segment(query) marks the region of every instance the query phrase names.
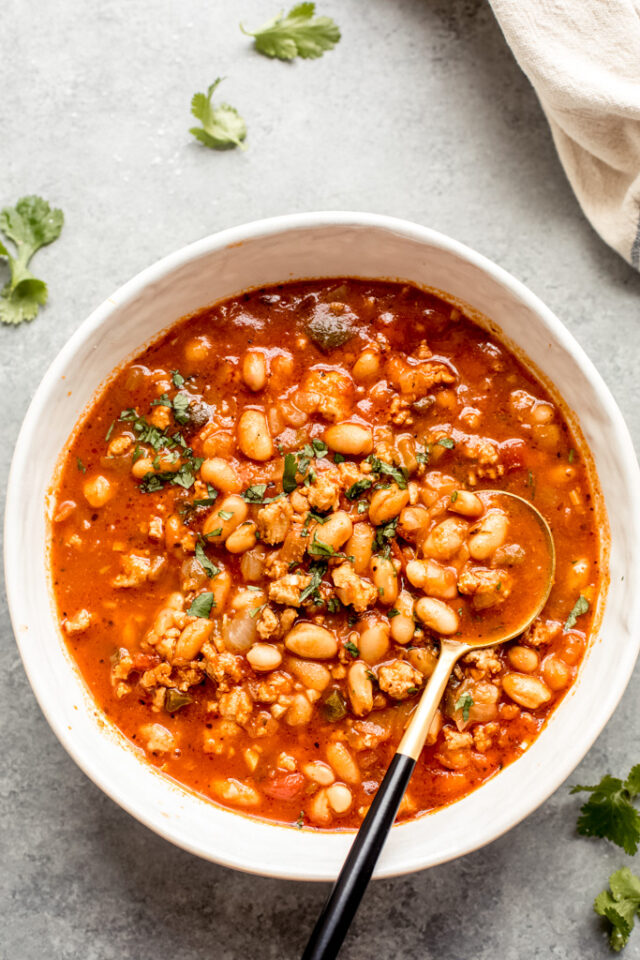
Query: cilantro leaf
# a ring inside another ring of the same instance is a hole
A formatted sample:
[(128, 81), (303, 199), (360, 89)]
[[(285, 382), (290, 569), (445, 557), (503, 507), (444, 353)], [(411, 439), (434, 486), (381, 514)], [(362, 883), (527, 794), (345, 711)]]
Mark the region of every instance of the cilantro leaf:
[(344, 649), (349, 653), (351, 657), (355, 659), (359, 657), (360, 653), (359, 649), (353, 641), (348, 640), (343, 643)]
[(315, 556), (340, 557), (344, 557), (344, 553), (335, 550), (330, 544), (318, 539), (315, 531), (312, 542), (308, 547), (308, 553)]
[(371, 466), (372, 472), (391, 476), (395, 481), (400, 489), (406, 489), (407, 485), (407, 474), (405, 470), (383, 461), (372, 454), (367, 459)]
[(284, 460), (283, 489), (286, 494), (290, 493), (296, 489), (297, 484), (296, 479), (297, 465), (295, 455), (291, 453), (286, 453)]
[(340, 30), (331, 17), (315, 16), (315, 2), (303, 2), (294, 6), (286, 16), (282, 13), (268, 21), (256, 31), (247, 31), (241, 23), (240, 28), (245, 35), (254, 37), (254, 47), (261, 53), (271, 58), (277, 58), (284, 61), (291, 61), (297, 56), (304, 58), (318, 58), (337, 44), (341, 37)]
[(373, 545), (374, 552), (381, 552), (383, 556), (388, 557), (390, 553), (390, 542), (396, 534), (396, 530), (399, 518), (395, 517), (387, 522), (376, 527), (376, 533)]
[(311, 565), (309, 572), (311, 576), (311, 581), (307, 587), (301, 592), (300, 596), (299, 605), (301, 605), (306, 599), (320, 597), (317, 592), (320, 585), (327, 570), (327, 564), (323, 562), (318, 562)]
[(364, 492), (372, 486), (373, 481), (368, 477), (364, 477), (349, 487), (345, 492), (345, 496), (350, 500), (355, 500)]
[(465, 724), (469, 719), (470, 709), (474, 704), (474, 700), (470, 693), (466, 692), (460, 696), (455, 704), (455, 710), (462, 710), (462, 717)]
[(0, 293), (0, 322), (17, 325), (24, 321), (32, 321), (41, 307), (47, 302), (48, 294), (47, 285), (28, 270), (29, 261), (39, 249), (57, 239), (62, 229), (64, 218), (61, 210), (51, 208), (47, 202), (36, 196), (27, 196), (20, 199), (14, 208), (4, 208), (0, 213), (0, 231), (15, 245), (15, 255), (0, 241), (0, 257), (8, 259), (10, 278)]
[(220, 572), (220, 568), (213, 563), (208, 557), (205, 552), (202, 544), (199, 540), (195, 548), (195, 557), (201, 565), (209, 578), (212, 579), (216, 577)]
[(174, 396), (172, 404), (174, 418), (177, 423), (181, 425), (187, 425), (191, 419), (189, 410), (192, 400), (191, 396), (185, 392), (179, 392)]
[(632, 799), (640, 792), (640, 763), (632, 768), (626, 781), (605, 774), (597, 786), (576, 785), (571, 790), (571, 794), (584, 791), (591, 793), (590, 799), (583, 804), (577, 823), (577, 832), (584, 836), (594, 836), (608, 839), (624, 849), (630, 855), (634, 855), (637, 851), (640, 840), (640, 815), (632, 803)]
[(255, 484), (248, 487), (241, 495), (246, 502), (253, 503), (262, 503), (267, 487), (266, 482), (261, 484)]
[(588, 611), (590, 606), (589, 601), (584, 596), (580, 595), (569, 615), (565, 623), (564, 628), (565, 630), (569, 630), (573, 628), (577, 621), (577, 617), (582, 615)]
[(180, 372), (176, 369), (171, 371), (173, 384), (177, 389), (181, 389), (184, 385), (185, 379)]
[(445, 437), (435, 441), (435, 445), (441, 446), (447, 449), (453, 449), (455, 446), (455, 441), (451, 438)]
[(215, 604), (214, 600), (214, 596), (212, 592), (204, 592), (195, 597), (187, 611), (188, 615), (208, 619), (212, 608)]
[(250, 485), (241, 495), (244, 500), (249, 503), (262, 504), (269, 504), (283, 498), (284, 494), (280, 493), (273, 497), (264, 497), (268, 483)]
[(314, 438), (312, 441), (313, 450), (314, 450), (316, 458), (322, 458), (326, 456), (328, 452), (328, 447), (325, 442), (318, 438)]
[(191, 104), (191, 114), (202, 123), (202, 127), (190, 127), (190, 133), (204, 145), (210, 148), (219, 150), (230, 149), (238, 147), (243, 150), (247, 149), (243, 143), (247, 134), (246, 124), (235, 108), (225, 103), (214, 109), (211, 102), (214, 91), (224, 78), (219, 77), (208, 88), (207, 93), (194, 93)]
[(597, 914), (608, 920), (611, 925), (609, 937), (610, 946), (615, 952), (619, 952), (627, 943), (630, 934), (634, 926), (635, 915), (640, 911), (640, 880), (627, 866), (611, 874), (609, 878), (610, 890), (604, 890), (596, 898), (594, 902), (594, 909)]

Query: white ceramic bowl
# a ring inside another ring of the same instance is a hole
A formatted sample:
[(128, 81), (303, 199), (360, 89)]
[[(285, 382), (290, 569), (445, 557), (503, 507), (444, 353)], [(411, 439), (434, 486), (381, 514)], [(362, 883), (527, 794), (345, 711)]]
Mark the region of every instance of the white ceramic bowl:
[(83, 323), (50, 366), (30, 406), (19, 437), (10, 474), (6, 516), (6, 577), (13, 625), (30, 683), (55, 734), (86, 774), (127, 811), (168, 840), (196, 854), (228, 866), (265, 875), (314, 880), (335, 878), (351, 842), (351, 834), (301, 831), (258, 821), (224, 810), (175, 785), (138, 758), (135, 748), (101, 717), (61, 639), (51, 603), (45, 559), (47, 494), (59, 454), (84, 408), (112, 370), (180, 316), (250, 287), (297, 278), (339, 276), (404, 279), (449, 293), (492, 319), (561, 390), (567, 403), (579, 416), (580, 426), (594, 456), (611, 526), (610, 587), (597, 641), (591, 644), (577, 682), (552, 716), (547, 727), (524, 756), (466, 798), (431, 815), (393, 828), (375, 875), (390, 876), (417, 870), (467, 853), (500, 836), (539, 806), (573, 770), (609, 719), (629, 680), (638, 652), (640, 527), (639, 474), (629, 435), (611, 395), (586, 355), (559, 321), (528, 289), (490, 261), (443, 235), (406, 221), (355, 213), (322, 213), (280, 217), (228, 230), (195, 243), (159, 261), (118, 290)]

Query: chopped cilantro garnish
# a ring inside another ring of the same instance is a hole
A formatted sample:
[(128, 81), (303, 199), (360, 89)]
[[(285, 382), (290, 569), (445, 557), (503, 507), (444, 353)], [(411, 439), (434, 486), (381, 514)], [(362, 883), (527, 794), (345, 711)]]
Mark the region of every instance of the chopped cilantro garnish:
[(371, 487), (373, 482), (370, 477), (364, 477), (349, 487), (345, 492), (345, 496), (352, 501), (358, 498), (363, 493)]
[(528, 470), (527, 477), (527, 485), (530, 489), (531, 493), (531, 500), (535, 499), (536, 487), (536, 479), (534, 473), (530, 470)]
[(336, 464), (340, 464), (346, 461), (346, 457), (342, 454), (338, 452), (337, 451), (334, 455), (334, 463)]
[(256, 607), (250, 611), (250, 616), (253, 620), (260, 614), (267, 605), (266, 602)]
[(349, 653), (351, 657), (355, 659), (359, 657), (360, 653), (359, 649), (353, 641), (346, 640), (343, 645), (345, 650)]
[(569, 630), (573, 628), (577, 621), (577, 617), (587, 613), (590, 607), (588, 599), (581, 595), (576, 602), (569, 615), (565, 623), (564, 628), (565, 630)]
[(445, 437), (439, 439), (435, 441), (435, 445), (441, 446), (447, 449), (453, 449), (455, 446), (455, 441), (451, 438)]
[(568, 453), (568, 461), (570, 464), (574, 462), (575, 456), (576, 456), (575, 451), (572, 447)]
[(180, 392), (175, 395), (172, 403), (174, 418), (177, 423), (181, 425), (185, 425), (189, 423), (190, 419), (190, 415), (189, 410), (192, 400), (191, 396), (185, 392)]
[(295, 455), (291, 453), (286, 453), (284, 460), (283, 489), (286, 494), (293, 492), (297, 487), (296, 476), (297, 468)]
[(311, 578), (309, 585), (301, 592), (299, 604), (310, 598), (314, 598), (320, 599), (318, 592), (319, 587), (327, 570), (327, 564), (323, 562), (312, 563), (309, 570)]
[(328, 611), (332, 613), (336, 613), (340, 611), (341, 606), (340, 601), (336, 598), (330, 598), (327, 602), (327, 607)]
[(217, 514), (221, 519), (225, 521), (230, 520), (234, 516), (234, 512), (220, 509)]
[(406, 489), (408, 473), (404, 468), (400, 468), (381, 460), (372, 453), (367, 459), (371, 466), (372, 472), (391, 476), (395, 481), (400, 489)]
[(358, 501), (357, 508), (357, 512), (360, 514), (366, 512), (370, 506), (366, 500)]
[(82, 461), (79, 457), (76, 458), (77, 468), (81, 473), (86, 473), (86, 467)]
[(470, 710), (474, 703), (473, 697), (468, 692), (462, 694), (455, 704), (455, 710), (461, 710), (463, 721), (466, 723), (469, 719)]
[(191, 616), (195, 616), (201, 618), (208, 619), (212, 608), (215, 606), (214, 596), (212, 592), (204, 592), (195, 597), (187, 612)]
[(242, 493), (242, 497), (246, 502), (253, 503), (263, 503), (263, 498), (267, 488), (267, 483), (255, 484), (250, 486)]
[(205, 498), (196, 499), (192, 502), (194, 507), (204, 507), (213, 505), (216, 501), (218, 496), (218, 492), (211, 484), (207, 484), (207, 490), (208, 496)]
[(345, 555), (337, 551), (329, 544), (317, 538), (315, 532), (312, 542), (307, 549), (309, 553), (315, 556), (342, 557)]
[(105, 436), (105, 440), (107, 443), (110, 439), (114, 429), (116, 421), (114, 421), (116, 420), (112, 421), (109, 427)]
[(202, 542), (198, 541), (195, 548), (195, 557), (201, 565), (209, 578), (212, 579), (216, 577), (220, 572), (220, 568), (213, 563), (207, 556), (203, 547)]
[(455, 503), (458, 498), (458, 491), (454, 490), (451, 495), (450, 499), (451, 503)]
[(637, 851), (640, 840), (640, 815), (631, 802), (640, 792), (640, 763), (631, 769), (626, 781), (606, 774), (596, 786), (577, 785), (571, 789), (570, 793), (589, 792), (592, 796), (581, 806), (581, 814), (577, 822), (577, 832), (584, 836), (606, 838), (621, 847), (630, 855), (634, 855)]
[(390, 542), (395, 535), (399, 517), (396, 517), (386, 523), (376, 527), (376, 533), (373, 546), (375, 552), (381, 552), (383, 556), (388, 557), (390, 552)]
[(173, 385), (178, 389), (181, 389), (184, 385), (185, 379), (178, 370), (171, 371)]
[(388, 616), (390, 619), (400, 615), (400, 611), (399, 610), (395, 608), (391, 608), (388, 612)]
[(315, 453), (316, 458), (321, 458), (325, 457), (328, 452), (328, 447), (325, 442), (318, 438), (314, 438), (312, 441), (312, 445)]
[(195, 473), (200, 467), (203, 462), (201, 458), (194, 458), (182, 464), (178, 470), (161, 472), (156, 473), (150, 472), (143, 477), (139, 488), (146, 493), (156, 492), (162, 489), (167, 485), (177, 485), (189, 490), (195, 482)]

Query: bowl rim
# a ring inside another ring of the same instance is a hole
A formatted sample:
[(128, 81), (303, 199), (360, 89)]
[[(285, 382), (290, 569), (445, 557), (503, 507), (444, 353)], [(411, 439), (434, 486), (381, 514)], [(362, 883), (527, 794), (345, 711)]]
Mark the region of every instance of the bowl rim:
[[(536, 315), (557, 342), (572, 355), (591, 385), (614, 430), (627, 487), (640, 485), (640, 473), (630, 434), (618, 406), (597, 369), (570, 332), (536, 294), (499, 265), (460, 242), (426, 226), (403, 219), (378, 214), (343, 211), (324, 211), (281, 215), (234, 226), (212, 234), (169, 253), (131, 278), (93, 310), (64, 344), (44, 374), (25, 415), (15, 447), (8, 479), (4, 528), (5, 581), (11, 621), (24, 668), (39, 706), (57, 738), (82, 771), (116, 803), (154, 832), (191, 853), (241, 871), (279, 878), (314, 880), (330, 880), (328, 873), (305, 872), (303, 863), (295, 874), (272, 863), (269, 870), (251, 863), (250, 857), (218, 856), (186, 841), (172, 826), (146, 809), (144, 800), (133, 801), (123, 795), (118, 779), (103, 773), (96, 759), (81, 747), (49, 705), (45, 684), (30, 660), (18, 624), (28, 618), (28, 604), (22, 597), (22, 586), (11, 558), (20, 548), (18, 520), (24, 487), (20, 484), (36, 424), (46, 411), (47, 398), (81, 344), (91, 340), (112, 312), (123, 307), (148, 286), (202, 256), (247, 242), (289, 232), (339, 226), (386, 230), (440, 249), (467, 262), (489, 275)], [(398, 876), (463, 856), (497, 839), (538, 808), (572, 772), (596, 740), (616, 708), (630, 680), (640, 648), (640, 630), (622, 652), (618, 665), (617, 681), (602, 698), (589, 731), (557, 765), (553, 776), (545, 777), (534, 794), (505, 811), (475, 839), (458, 839), (434, 858), (417, 851), (405, 857), (402, 866), (377, 867), (375, 878)], [(636, 542), (640, 541), (640, 502), (628, 519)], [(631, 622), (637, 622), (640, 611), (640, 591), (629, 599)], [(398, 826), (405, 830), (414, 820)]]

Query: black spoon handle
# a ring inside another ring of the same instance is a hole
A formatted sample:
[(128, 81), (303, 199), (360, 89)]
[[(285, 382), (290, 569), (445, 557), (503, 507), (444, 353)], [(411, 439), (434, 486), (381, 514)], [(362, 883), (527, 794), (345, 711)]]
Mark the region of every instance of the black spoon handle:
[(416, 761), (408, 755), (396, 753), (389, 767), (355, 839), (336, 882), (312, 933), (301, 960), (329, 960), (336, 956), (363, 896), (412, 774)]
[(351, 847), (337, 880), (311, 935), (301, 960), (334, 960), (338, 952), (365, 891), (406, 789), (454, 665), (459, 657), (470, 649), (467, 645), (443, 638), (440, 647), (440, 657), (406, 729), (403, 738)]

